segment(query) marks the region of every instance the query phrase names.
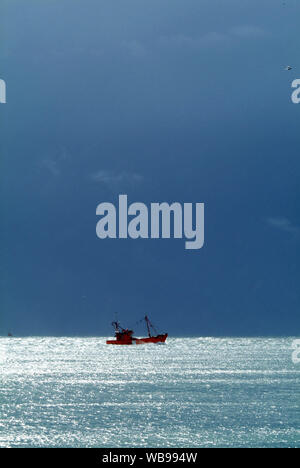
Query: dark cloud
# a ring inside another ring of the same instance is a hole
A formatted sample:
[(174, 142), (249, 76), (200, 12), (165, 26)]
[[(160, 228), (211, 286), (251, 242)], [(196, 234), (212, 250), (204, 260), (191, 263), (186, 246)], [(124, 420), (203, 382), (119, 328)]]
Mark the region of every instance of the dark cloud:
[[(108, 334), (115, 310), (129, 325), (146, 313), (172, 334), (196, 333), (202, 335), (293, 334), (299, 324), (299, 281), (300, 269), (297, 236), (300, 224), (299, 153), (299, 107), (291, 103), (291, 82), (300, 68), (298, 47), (300, 5), (296, 1), (283, 11), (281, 2), (260, 1), (174, 0), (55, 1), (5, 0), (1, 6), (1, 79), (5, 79), (8, 89), (8, 103), (0, 106), (1, 130), (1, 228), (0, 232), (1, 258), (0, 285), (2, 323), (17, 334)], [(103, 201), (115, 203), (119, 193), (128, 193), (128, 202), (205, 202), (205, 247), (197, 252), (186, 252), (176, 240), (101, 240), (96, 237), (96, 206)], [(294, 67), (288, 74), (282, 71), (287, 63)]]

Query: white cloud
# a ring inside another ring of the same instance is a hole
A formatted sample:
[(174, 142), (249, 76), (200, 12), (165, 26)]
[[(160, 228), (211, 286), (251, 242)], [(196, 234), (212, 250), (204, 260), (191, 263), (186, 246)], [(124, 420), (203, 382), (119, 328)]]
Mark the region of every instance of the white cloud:
[(104, 170), (100, 170), (91, 175), (91, 179), (95, 182), (106, 184), (109, 188), (117, 188), (123, 186), (135, 186), (143, 181), (143, 176), (139, 174), (135, 173), (130, 173), (125, 171), (118, 173), (111, 171)]
[(300, 227), (293, 225), (292, 223), (289, 219), (282, 217), (277, 217), (275, 218), (269, 218), (268, 217), (267, 222), (271, 227), (276, 228), (283, 231), (293, 233), (299, 233), (300, 231)]
[(194, 37), (182, 34), (174, 35), (175, 36), (161, 37), (159, 40), (159, 44), (167, 46), (176, 46), (190, 48), (198, 48), (205, 47), (218, 44), (222, 44), (229, 39), (226, 34), (219, 33), (215, 32), (211, 32), (199, 37)]
[(159, 38), (159, 44), (167, 46), (196, 48), (203, 48), (224, 45), (231, 43), (235, 40), (240, 39), (254, 39), (263, 37), (267, 35), (267, 32), (259, 27), (250, 25), (241, 25), (232, 28), (228, 31), (222, 32), (211, 31), (201, 36), (191, 36), (182, 34), (178, 34), (173, 36), (163, 37)]
[(230, 30), (230, 34), (237, 36), (241, 38), (257, 38), (262, 37), (267, 35), (266, 31), (261, 28), (256, 26), (246, 25), (241, 25), (243, 26), (238, 26), (233, 28)]
[(140, 58), (144, 57), (146, 54), (146, 49), (143, 44), (139, 41), (135, 40), (130, 40), (132, 41), (123, 41), (122, 45), (131, 55), (135, 57)]
[(59, 170), (58, 164), (55, 160), (48, 158), (41, 160), (41, 166), (47, 170), (50, 174), (56, 177), (58, 177), (61, 173), (60, 168)]
[(66, 169), (66, 165), (70, 163), (71, 159), (71, 155), (67, 148), (62, 146), (52, 151), (54, 152), (46, 154), (43, 158), (39, 160), (37, 164), (39, 168), (51, 175), (51, 176), (56, 177), (60, 176), (64, 173)]

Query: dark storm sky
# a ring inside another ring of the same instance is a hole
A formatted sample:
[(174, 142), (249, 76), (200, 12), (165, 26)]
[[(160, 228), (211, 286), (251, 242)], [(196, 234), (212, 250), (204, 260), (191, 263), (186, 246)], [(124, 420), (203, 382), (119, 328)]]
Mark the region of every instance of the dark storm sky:
[[(298, 335), (300, 323), (300, 257), (300, 181), (300, 106), (291, 103), (291, 82), (300, 76), (299, 39), (300, 3), (296, 0), (150, 0), (3, 0), (0, 9), (0, 77), (7, 82), (7, 104), (0, 105), (1, 157), (0, 165), (1, 213), (1, 257), (0, 272), (1, 334), (10, 329), (17, 335), (35, 334), (110, 335), (110, 323), (116, 311), (123, 325), (131, 326), (146, 313), (163, 329), (172, 334), (219, 335)], [(197, 251), (184, 250), (184, 240), (101, 240), (96, 237), (96, 206), (103, 201), (117, 203), (118, 193), (128, 193), (129, 202), (205, 202), (205, 247)], [(288, 64), (294, 67), (291, 72), (283, 71)]]

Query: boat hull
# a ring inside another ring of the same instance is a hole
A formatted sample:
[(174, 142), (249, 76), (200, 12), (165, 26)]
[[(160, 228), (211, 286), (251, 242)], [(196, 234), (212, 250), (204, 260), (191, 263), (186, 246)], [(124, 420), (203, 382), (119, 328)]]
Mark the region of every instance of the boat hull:
[(131, 345), (133, 344), (132, 340), (127, 342), (126, 340), (126, 342), (122, 340), (108, 340), (107, 339), (106, 344), (117, 345)]
[(153, 336), (145, 338), (136, 339), (136, 344), (156, 343), (163, 343), (166, 341), (168, 334), (164, 334), (164, 335)]
[(150, 336), (152, 337), (142, 338), (133, 338), (129, 340), (108, 340), (107, 339), (106, 344), (117, 345), (127, 345), (138, 344), (136, 345), (151, 343), (163, 343), (166, 341), (168, 334), (162, 334), (164, 335)]

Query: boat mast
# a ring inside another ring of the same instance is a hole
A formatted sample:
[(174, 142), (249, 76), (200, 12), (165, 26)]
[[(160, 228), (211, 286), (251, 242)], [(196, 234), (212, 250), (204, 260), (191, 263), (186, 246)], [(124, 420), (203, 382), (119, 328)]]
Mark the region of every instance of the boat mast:
[(148, 332), (148, 336), (151, 337), (150, 322), (147, 316), (145, 316), (145, 319), (147, 327)]
[(112, 326), (114, 327), (116, 332), (119, 333), (120, 331), (120, 326), (118, 321), (114, 321), (113, 323), (112, 321)]

